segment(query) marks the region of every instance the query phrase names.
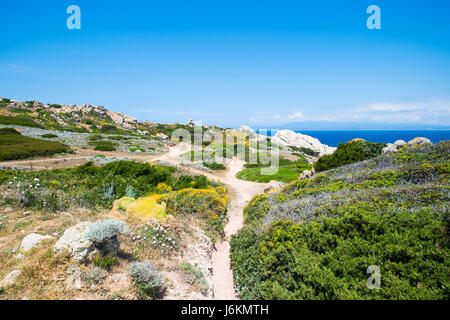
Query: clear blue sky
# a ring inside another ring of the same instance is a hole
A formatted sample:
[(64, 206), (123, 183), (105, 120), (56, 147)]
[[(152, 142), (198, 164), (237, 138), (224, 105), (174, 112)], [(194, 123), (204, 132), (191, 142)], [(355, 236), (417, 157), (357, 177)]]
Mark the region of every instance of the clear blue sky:
[[(93, 0), (79, 1), (33, 1), (0, 1), (0, 96), (22, 100), (38, 100), (51, 103), (70, 104), (92, 103), (129, 114), (143, 120), (162, 122), (184, 122), (190, 118), (224, 126), (238, 126), (245, 124), (256, 127), (311, 120), (387, 123), (415, 123), (446, 126), (450, 124), (450, 1), (362, 0), (330, 1), (264, 1), (227, 0), (187, 1), (97, 1)], [(81, 30), (67, 30), (66, 25), (66, 7), (76, 3), (81, 9)], [(381, 8), (381, 30), (369, 30), (366, 26), (366, 8), (374, 3)]]

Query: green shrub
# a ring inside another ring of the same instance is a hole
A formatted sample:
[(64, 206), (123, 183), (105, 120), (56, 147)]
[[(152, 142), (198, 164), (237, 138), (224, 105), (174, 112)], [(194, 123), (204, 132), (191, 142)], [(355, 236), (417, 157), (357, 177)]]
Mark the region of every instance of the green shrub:
[[(231, 259), (236, 287), (242, 299), (421, 299), (448, 299), (450, 285), (448, 275), (450, 249), (448, 245), (449, 215), (448, 155), (450, 150), (450, 142), (446, 141), (435, 145), (401, 149), (397, 154), (385, 155), (362, 162), (339, 167), (310, 179), (293, 182), (279, 192), (257, 196), (244, 209), (245, 226), (231, 240)], [(381, 268), (381, 288), (372, 290), (367, 287), (367, 269), (371, 264)]]
[(109, 270), (110, 268), (118, 263), (118, 261), (117, 257), (111, 257), (107, 255), (103, 256), (99, 254), (98, 253), (95, 257), (94, 255), (93, 261), (94, 265), (105, 270)]
[(119, 145), (116, 143), (114, 143), (110, 141), (106, 141), (100, 140), (101, 141), (89, 142), (89, 146), (90, 145), (94, 146), (94, 150), (101, 151), (116, 151), (116, 147)]
[(386, 145), (385, 143), (365, 142), (367, 141), (357, 140), (339, 144), (337, 150), (333, 154), (320, 157), (314, 166), (317, 171), (323, 171), (338, 167), (344, 165), (376, 157), (380, 155), (382, 150)]
[(178, 265), (178, 268), (182, 270), (188, 274), (189, 278), (188, 277), (188, 282), (192, 285), (198, 288), (202, 293), (206, 293), (210, 288), (210, 287), (202, 271), (188, 263), (189, 262), (183, 262)]
[(309, 148), (303, 147), (289, 146), (290, 150), (294, 152), (299, 152), (308, 155), (316, 157), (320, 155), (320, 153)]
[(174, 190), (180, 190), (186, 188), (195, 188), (199, 189), (218, 185), (215, 181), (209, 181), (205, 176), (182, 176), (178, 177), (174, 175), (176, 169), (172, 167), (151, 165), (147, 163), (132, 161), (117, 161), (101, 166), (95, 166), (92, 162), (73, 168), (33, 171), (28, 172), (24, 171), (0, 170), (0, 183), (8, 185), (13, 181), (15, 189), (25, 194), (12, 194), (4, 201), (12, 201), (16, 205), (37, 210), (44, 210), (51, 207), (53, 211), (65, 210), (70, 207), (77, 207), (93, 209), (102, 208), (110, 208), (114, 200), (124, 197), (129, 190), (133, 189), (133, 195), (137, 198), (153, 193), (158, 192), (157, 186), (161, 183), (168, 185)]
[(20, 132), (13, 128), (0, 128), (0, 135), (21, 135), (21, 133)]
[(51, 134), (44, 134), (40, 136), (43, 138), (57, 138), (58, 136), (59, 135)]
[(203, 166), (204, 166), (212, 170), (224, 170), (227, 168), (221, 163), (217, 163), (215, 162), (211, 163), (203, 162)]

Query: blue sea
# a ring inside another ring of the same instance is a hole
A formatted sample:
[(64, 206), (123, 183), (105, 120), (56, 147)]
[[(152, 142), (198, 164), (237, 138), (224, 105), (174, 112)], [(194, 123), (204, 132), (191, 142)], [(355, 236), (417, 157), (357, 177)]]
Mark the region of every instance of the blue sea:
[[(349, 130), (323, 131), (315, 130), (313, 131), (296, 131), (313, 137), (319, 139), (321, 143), (334, 147), (337, 147), (340, 142), (344, 143), (356, 138), (361, 138), (367, 141), (390, 143), (400, 140), (408, 141), (416, 137), (425, 137), (435, 143), (445, 140), (450, 140), (450, 130)], [(273, 130), (273, 135), (277, 132)]]

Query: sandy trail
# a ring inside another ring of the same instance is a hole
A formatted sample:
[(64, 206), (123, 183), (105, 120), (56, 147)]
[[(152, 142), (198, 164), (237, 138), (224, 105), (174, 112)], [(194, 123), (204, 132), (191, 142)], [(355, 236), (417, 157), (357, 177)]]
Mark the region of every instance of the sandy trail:
[(229, 221), (225, 229), (225, 239), (220, 243), (216, 244), (216, 251), (214, 251), (212, 257), (213, 275), (214, 293), (215, 299), (222, 300), (232, 300), (237, 299), (234, 287), (233, 275), (230, 262), (230, 239), (232, 235), (238, 232), (243, 225), (243, 208), (250, 199), (257, 194), (264, 192), (265, 185), (263, 184), (239, 180), (234, 175), (242, 169), (244, 162), (234, 158), (230, 164), (227, 173), (222, 181), (227, 185), (228, 189), (234, 193), (234, 196), (229, 203), (228, 211)]
[[(250, 200), (256, 195), (264, 192), (265, 184), (246, 181), (236, 178), (236, 173), (242, 170), (244, 162), (235, 157), (228, 165), (228, 170), (223, 173), (207, 172), (193, 168), (188, 169), (193, 173), (206, 175), (210, 179), (219, 180), (226, 185), (229, 192), (229, 200), (228, 213), (229, 221), (225, 228), (225, 237), (222, 242), (216, 244), (216, 251), (213, 251), (212, 257), (213, 279), (213, 289), (215, 299), (222, 300), (233, 300), (237, 299), (234, 286), (233, 274), (230, 262), (230, 240), (232, 235), (238, 232), (243, 225), (243, 209), (246, 204)], [(169, 152), (163, 155), (153, 158), (153, 161), (158, 160), (173, 163), (176, 157), (190, 150), (190, 145), (181, 143), (176, 146), (171, 148)]]
[[(238, 232), (243, 225), (243, 208), (250, 199), (256, 195), (264, 192), (265, 184), (246, 181), (236, 178), (236, 173), (242, 170), (244, 162), (234, 157), (230, 162), (226, 171), (216, 172), (207, 172), (203, 170), (188, 167), (187, 170), (192, 173), (205, 175), (208, 179), (219, 180), (227, 186), (229, 197), (228, 213), (229, 221), (225, 228), (225, 237), (222, 242), (216, 244), (216, 251), (213, 251), (212, 258), (214, 295), (215, 299), (224, 300), (232, 300), (237, 299), (234, 287), (233, 275), (230, 262), (230, 240), (232, 235)], [(47, 163), (65, 161), (67, 162), (66, 167), (71, 167), (81, 164), (76, 161), (67, 161), (71, 160), (88, 161), (95, 152), (82, 152), (82, 154), (58, 158), (11, 161), (1, 162), (0, 164), (10, 166), (15, 165), (32, 166), (37, 169)], [(165, 161), (171, 164), (175, 165), (178, 156), (190, 150), (190, 145), (185, 143), (180, 143), (175, 146), (170, 148), (169, 152), (165, 154), (156, 156), (147, 156), (131, 157), (135, 160), (148, 161)], [(112, 153), (107, 156), (119, 155), (116, 153)]]

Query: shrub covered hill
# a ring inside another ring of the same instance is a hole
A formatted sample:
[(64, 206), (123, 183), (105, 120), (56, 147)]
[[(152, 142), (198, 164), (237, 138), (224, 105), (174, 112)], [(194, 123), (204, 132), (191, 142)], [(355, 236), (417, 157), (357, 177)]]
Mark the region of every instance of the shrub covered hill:
[(119, 112), (112, 111), (102, 106), (97, 106), (89, 104), (77, 105), (64, 105), (52, 103), (45, 103), (37, 101), (27, 101), (23, 102), (6, 98), (0, 98), (0, 125), (7, 125), (33, 127), (44, 129), (74, 132), (129, 135), (131, 134), (148, 135), (164, 134), (169, 136), (175, 129), (182, 128), (192, 131), (192, 125), (172, 124), (158, 124), (147, 121), (141, 122), (134, 118)]
[[(450, 141), (445, 141), (434, 145), (405, 146), (397, 152), (342, 166), (321, 173), (308, 180), (298, 180), (287, 185), (280, 191), (259, 195), (250, 202), (244, 210), (245, 226), (231, 241), (231, 257), (236, 287), (241, 298), (246, 299), (449, 299), (449, 203)], [(380, 289), (369, 289), (367, 281), (371, 274), (366, 272), (369, 266), (377, 266), (380, 270)]]

